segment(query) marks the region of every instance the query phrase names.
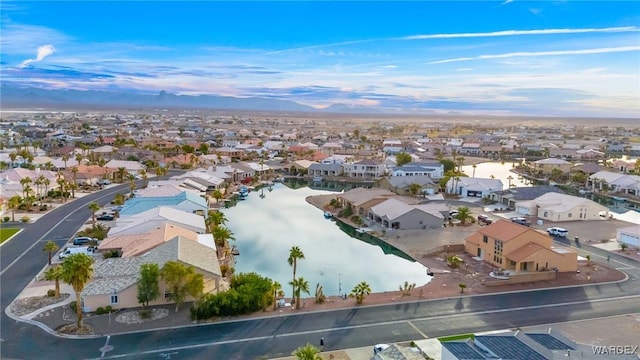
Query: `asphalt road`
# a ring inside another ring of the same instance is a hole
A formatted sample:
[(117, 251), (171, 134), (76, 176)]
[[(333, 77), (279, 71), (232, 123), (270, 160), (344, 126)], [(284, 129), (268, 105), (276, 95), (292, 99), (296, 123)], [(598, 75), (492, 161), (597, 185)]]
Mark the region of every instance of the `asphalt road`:
[[(287, 356), (297, 347), (308, 342), (318, 345), (320, 337), (325, 337), (325, 350), (367, 346), (377, 343), (405, 341), (461, 333), (518, 327), (633, 313), (640, 311), (640, 264), (612, 253), (609, 264), (629, 273), (629, 280), (620, 283), (434, 300), (303, 314), (166, 329), (99, 337), (91, 339), (73, 339), (54, 336), (33, 325), (14, 321), (3, 312), (1, 320), (0, 357), (26, 359), (40, 358), (63, 359), (106, 358), (165, 359), (252, 359)], [(86, 196), (52, 212), (25, 229), (18, 237), (2, 247), (1, 295), (2, 307), (6, 307), (41, 269), (47, 259), (47, 254), (41, 250), (44, 240), (59, 239), (59, 244), (71, 237), (90, 215), (87, 205), (91, 200), (105, 205), (117, 191), (127, 191), (128, 187), (124, 185)], [(593, 251), (594, 257), (607, 256), (599, 249), (582, 247), (581, 254)]]

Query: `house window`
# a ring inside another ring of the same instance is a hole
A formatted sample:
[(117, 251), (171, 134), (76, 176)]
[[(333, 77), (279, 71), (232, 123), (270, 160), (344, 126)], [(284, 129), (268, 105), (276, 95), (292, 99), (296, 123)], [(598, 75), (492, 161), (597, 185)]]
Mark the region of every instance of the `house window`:
[(485, 235), (483, 235), (483, 241), (484, 243), (488, 243), (488, 237)]
[(548, 213), (546, 210), (543, 214), (543, 217), (546, 217), (544, 218), (548, 217)]
[(569, 219), (570, 218), (572, 217), (572, 213), (568, 213), (567, 215)]
[(111, 295), (110, 302), (112, 304), (117, 304), (118, 302), (118, 295)]
[(165, 290), (164, 294), (164, 298), (167, 300), (168, 300), (172, 298), (172, 292), (168, 291)]
[(502, 253), (503, 251), (503, 242), (501, 241), (496, 239), (494, 243), (494, 262), (501, 264), (503, 263)]

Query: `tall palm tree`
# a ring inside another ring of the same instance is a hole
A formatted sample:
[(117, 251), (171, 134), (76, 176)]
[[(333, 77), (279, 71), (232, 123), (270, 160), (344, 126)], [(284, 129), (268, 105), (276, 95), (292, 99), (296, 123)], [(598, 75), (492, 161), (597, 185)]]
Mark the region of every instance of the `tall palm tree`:
[[(43, 181), (44, 188), (45, 190), (44, 195), (45, 199), (49, 200), (48, 199), (48, 188), (51, 182), (50, 179), (45, 177)], [(48, 200), (47, 202), (49, 202)]]
[(82, 317), (81, 292), (92, 277), (93, 273), (93, 258), (85, 254), (80, 253), (66, 257), (62, 263), (62, 280), (73, 287), (76, 297), (76, 305), (77, 325), (78, 329), (83, 327)]
[(300, 278), (294, 279), (288, 283), (295, 289), (294, 291), (294, 295), (296, 299), (296, 309), (300, 309), (301, 304), (300, 303), (301, 292), (303, 292), (307, 294), (310, 294), (309, 282), (302, 277), (298, 277)]
[(22, 199), (20, 196), (16, 195), (12, 197), (11, 197), (8, 202), (8, 206), (12, 213), (12, 221), (15, 222), (15, 210), (19, 208), (22, 203)]
[(59, 247), (54, 241), (48, 240), (45, 244), (42, 250), (48, 252), (48, 264), (51, 265), (52, 263), (52, 254), (56, 252), (59, 248)]
[[(289, 256), (287, 260), (289, 265), (293, 267), (293, 281), (294, 283), (296, 279), (297, 261), (299, 259), (303, 259), (305, 258), (304, 254), (298, 246), (293, 246), (290, 250)], [(292, 284), (292, 291), (294, 297), (295, 295), (296, 289), (294, 284), (293, 286)]]
[(46, 280), (49, 281), (55, 281), (55, 296), (57, 299), (60, 295), (60, 282), (63, 278), (63, 267), (59, 265), (57, 265), (57, 266), (49, 268), (44, 274)]
[(100, 205), (95, 202), (91, 202), (88, 207), (92, 213), (92, 227), (95, 228), (96, 224), (96, 212), (100, 209)]
[(272, 289), (274, 301), (273, 310), (276, 310), (277, 306), (277, 302), (278, 298), (284, 296), (284, 293), (282, 289), (282, 285), (279, 282), (275, 281), (272, 284)]
[(64, 163), (65, 171), (67, 167), (67, 163), (70, 158), (70, 156), (67, 152), (66, 154), (63, 154), (61, 158)]
[(28, 195), (26, 194), (27, 190), (26, 190), (32, 182), (32, 179), (29, 177), (25, 177), (20, 179), (20, 183), (22, 187), (23, 197), (24, 198), (26, 199)]
[(292, 355), (296, 357), (297, 360), (320, 360), (324, 359), (320, 355), (320, 350), (316, 347), (308, 343), (305, 346), (299, 347), (294, 351), (293, 350)]
[(363, 281), (356, 285), (349, 296), (351, 297), (355, 297), (356, 299), (356, 303), (358, 304), (362, 304), (366, 296), (370, 294), (372, 292), (371, 288), (369, 284)]

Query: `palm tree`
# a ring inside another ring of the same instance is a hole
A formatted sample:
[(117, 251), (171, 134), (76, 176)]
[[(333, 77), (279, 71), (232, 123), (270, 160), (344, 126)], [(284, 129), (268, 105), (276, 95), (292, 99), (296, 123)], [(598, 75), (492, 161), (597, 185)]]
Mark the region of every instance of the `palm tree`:
[(27, 189), (32, 182), (32, 179), (29, 177), (25, 177), (20, 179), (20, 183), (22, 187), (23, 196), (26, 200), (27, 196)]
[(100, 209), (100, 205), (95, 202), (91, 202), (88, 206), (92, 213), (92, 227), (95, 228), (96, 224), (96, 212)]
[(8, 202), (8, 206), (12, 213), (12, 221), (15, 222), (15, 210), (19, 208), (22, 203), (22, 199), (20, 196), (16, 195), (12, 197), (11, 197)]
[(296, 357), (297, 360), (322, 360), (322, 357), (318, 354), (320, 354), (320, 350), (316, 347), (308, 343), (305, 346), (299, 347), (291, 353)]
[(67, 167), (67, 163), (70, 158), (70, 155), (67, 153), (62, 155), (62, 160), (64, 163), (65, 170)]
[(465, 288), (468, 286), (464, 283), (459, 283), (458, 285), (460, 289), (460, 293), (463, 293)]
[(274, 300), (273, 310), (276, 310), (277, 306), (277, 302), (278, 298), (284, 296), (284, 293), (282, 289), (282, 286), (279, 282), (275, 281), (272, 284), (272, 289)]
[(214, 239), (216, 246), (221, 248), (225, 247), (229, 239), (230, 240), (235, 240), (235, 239), (232, 232), (227, 228), (222, 226), (218, 226), (214, 228), (212, 233), (214, 237)]
[(80, 253), (66, 257), (62, 263), (62, 280), (71, 285), (74, 290), (76, 297), (76, 305), (77, 325), (78, 329), (83, 328), (82, 317), (81, 293), (85, 286), (89, 281), (93, 274), (93, 258), (85, 254)]
[(57, 299), (60, 295), (60, 281), (63, 277), (63, 267), (58, 265), (59, 266), (52, 267), (47, 270), (44, 274), (46, 280), (49, 281), (55, 281), (55, 296)]
[(469, 208), (467, 207), (459, 207), (457, 210), (458, 212), (456, 216), (455, 215), (456, 219), (460, 220), (462, 225), (465, 225), (467, 220), (471, 218), (471, 212)]
[[(298, 246), (293, 246), (290, 250), (289, 256), (287, 260), (289, 265), (293, 267), (293, 282), (295, 282), (296, 276), (297, 264), (297, 260), (299, 259), (303, 259), (305, 258), (304, 254)], [(292, 296), (296, 296), (295, 295), (296, 290), (294, 285), (292, 285), (292, 291), (294, 295)]]
[(224, 225), (227, 221), (226, 217), (225, 216), (223, 212), (210, 210), (206, 219), (205, 220), (205, 224), (207, 225), (209, 233), (213, 233), (214, 229), (220, 225)]
[(215, 190), (214, 192), (213, 190), (212, 196), (216, 199), (216, 203), (218, 203), (223, 197), (223, 195), (221, 191), (219, 190)]
[(416, 196), (420, 190), (421, 190), (422, 186), (416, 183), (411, 183), (408, 188), (410, 193), (414, 196)]
[(371, 288), (369, 284), (363, 281), (362, 281), (353, 288), (351, 294), (348, 296), (357, 298), (356, 299), (356, 303), (358, 304), (362, 304), (366, 296), (370, 294), (372, 292)]
[[(76, 182), (77, 176), (77, 174), (79, 170), (77, 166), (73, 166), (70, 171), (72, 172), (73, 176), (73, 184), (76, 184), (77, 186), (77, 180)], [(75, 198), (75, 189), (72, 188), (72, 197)]]
[(303, 292), (310, 295), (309, 282), (302, 277), (298, 277), (300, 278), (294, 279), (288, 283), (296, 290), (294, 290), (294, 294), (296, 301), (296, 309), (300, 309), (300, 302), (301, 292)]
[(45, 244), (42, 250), (48, 252), (48, 264), (51, 265), (52, 263), (52, 254), (56, 252), (59, 248), (59, 247), (54, 241), (48, 240)]
[(473, 171), (472, 172), (472, 177), (475, 177), (475, 173), (477, 166), (478, 165), (474, 164), (472, 166)]
[(125, 167), (118, 167), (117, 169), (117, 173), (120, 180), (120, 183), (124, 182), (125, 175), (127, 170), (126, 169)]

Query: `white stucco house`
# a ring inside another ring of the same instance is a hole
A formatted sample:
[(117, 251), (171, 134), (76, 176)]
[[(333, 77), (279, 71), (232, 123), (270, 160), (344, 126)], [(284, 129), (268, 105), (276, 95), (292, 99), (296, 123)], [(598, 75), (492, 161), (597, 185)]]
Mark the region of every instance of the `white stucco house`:
[(617, 241), (621, 244), (625, 244), (630, 247), (637, 248), (635, 249), (640, 249), (640, 225), (636, 225), (617, 229), (617, 236), (616, 234)]
[(532, 200), (520, 202), (516, 203), (516, 212), (523, 215), (532, 216), (551, 221), (566, 221), (603, 220), (604, 218), (600, 217), (599, 213), (608, 211), (608, 208), (588, 199), (580, 197), (557, 193), (547, 193)]
[(447, 192), (456, 194), (465, 197), (476, 197), (483, 198), (488, 196), (495, 191), (499, 191), (503, 189), (503, 185), (502, 181), (498, 179), (470, 177), (451, 177), (446, 185)]

